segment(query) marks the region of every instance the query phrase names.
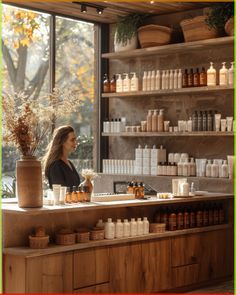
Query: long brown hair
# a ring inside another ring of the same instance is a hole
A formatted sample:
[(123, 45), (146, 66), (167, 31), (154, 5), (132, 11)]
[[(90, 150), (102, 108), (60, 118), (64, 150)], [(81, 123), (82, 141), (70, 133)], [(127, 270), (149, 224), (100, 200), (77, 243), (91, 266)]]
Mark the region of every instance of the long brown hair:
[(67, 140), (68, 136), (69, 133), (74, 132), (74, 128), (69, 125), (65, 125), (67, 126), (61, 126), (54, 130), (53, 137), (47, 148), (47, 151), (42, 161), (44, 169), (45, 175), (48, 179), (49, 168), (52, 163), (61, 158), (63, 151), (63, 143)]

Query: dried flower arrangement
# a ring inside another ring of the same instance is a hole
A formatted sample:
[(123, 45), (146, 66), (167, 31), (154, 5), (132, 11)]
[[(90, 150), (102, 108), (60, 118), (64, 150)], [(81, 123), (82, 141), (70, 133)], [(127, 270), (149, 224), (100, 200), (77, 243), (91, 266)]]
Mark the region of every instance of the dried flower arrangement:
[(89, 179), (92, 180), (98, 177), (98, 174), (92, 169), (82, 169), (81, 174), (85, 179)]
[(76, 107), (81, 103), (79, 91), (69, 90), (62, 90), (55, 88), (52, 93), (36, 100), (21, 93), (13, 95), (8, 94), (4, 94), (2, 99), (3, 117), (3, 143), (7, 145), (15, 145), (23, 156), (35, 156), (37, 150), (42, 140), (52, 127), (56, 118), (74, 111)]

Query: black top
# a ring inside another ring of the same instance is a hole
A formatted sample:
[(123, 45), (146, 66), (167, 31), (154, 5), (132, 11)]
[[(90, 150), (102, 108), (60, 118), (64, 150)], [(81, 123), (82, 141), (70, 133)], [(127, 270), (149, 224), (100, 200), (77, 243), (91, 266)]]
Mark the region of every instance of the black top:
[(52, 188), (52, 184), (59, 184), (63, 186), (69, 187), (78, 186), (80, 183), (80, 178), (74, 166), (71, 161), (69, 161), (72, 168), (72, 170), (63, 160), (59, 159), (52, 163), (49, 168), (49, 177), (48, 175), (49, 184), (50, 188)]

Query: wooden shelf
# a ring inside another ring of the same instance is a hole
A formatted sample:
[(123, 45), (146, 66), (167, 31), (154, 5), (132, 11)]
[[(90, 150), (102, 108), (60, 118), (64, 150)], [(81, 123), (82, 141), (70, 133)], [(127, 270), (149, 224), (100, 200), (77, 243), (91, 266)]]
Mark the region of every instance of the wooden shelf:
[(174, 95), (183, 94), (187, 94), (191, 93), (192, 94), (196, 93), (215, 92), (225, 91), (230, 90), (234, 90), (234, 87), (226, 86), (228, 87), (222, 86), (213, 86), (211, 87), (195, 87), (185, 88), (166, 90), (145, 91), (126, 92), (116, 93), (103, 93), (102, 96), (104, 98), (120, 98), (131, 97), (156, 96), (171, 95), (176, 94)]
[(102, 54), (102, 58), (113, 59), (122, 59), (133, 58), (157, 55), (162, 56), (172, 54), (183, 53), (189, 51), (198, 51), (209, 48), (216, 47), (218, 48), (222, 46), (232, 45), (233, 47), (234, 42), (234, 38), (235, 37), (232, 36), (228, 37), (224, 37), (212, 39), (198, 41), (182, 43), (172, 44), (161, 46), (152, 47), (121, 52), (107, 53)]
[(216, 132), (206, 131), (204, 132), (130, 132), (110, 133), (102, 133), (102, 136), (113, 137), (203, 137), (201, 136), (208, 137), (232, 137), (234, 136), (234, 132)]
[(232, 228), (232, 224), (223, 224), (219, 225), (215, 225), (203, 227), (199, 227), (188, 229), (179, 230), (173, 231), (166, 231), (163, 233), (150, 233), (146, 235), (124, 238), (110, 240), (90, 241), (86, 243), (77, 243), (72, 245), (66, 246), (55, 245), (51, 244), (48, 248), (44, 249), (31, 249), (28, 247), (21, 247), (3, 248), (3, 253), (6, 254), (27, 257), (35, 257), (52, 254), (60, 253), (64, 252), (91, 248), (105, 246), (110, 246), (119, 244), (123, 244), (133, 242), (152, 240), (156, 239), (160, 239), (168, 237), (172, 237), (185, 235), (203, 232), (206, 232), (225, 229)]

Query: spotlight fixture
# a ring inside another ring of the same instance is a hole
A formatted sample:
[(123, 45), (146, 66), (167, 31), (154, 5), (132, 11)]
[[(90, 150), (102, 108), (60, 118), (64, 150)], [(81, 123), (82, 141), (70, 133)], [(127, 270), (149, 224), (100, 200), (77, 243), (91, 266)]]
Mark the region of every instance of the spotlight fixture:
[(103, 8), (98, 8), (96, 9), (97, 13), (97, 14), (102, 15), (103, 13)]
[(83, 13), (87, 13), (87, 7), (83, 4), (81, 4), (81, 12)]
[(150, 4), (154, 4), (156, 2), (152, 0), (151, 2), (150, 0)]

